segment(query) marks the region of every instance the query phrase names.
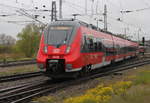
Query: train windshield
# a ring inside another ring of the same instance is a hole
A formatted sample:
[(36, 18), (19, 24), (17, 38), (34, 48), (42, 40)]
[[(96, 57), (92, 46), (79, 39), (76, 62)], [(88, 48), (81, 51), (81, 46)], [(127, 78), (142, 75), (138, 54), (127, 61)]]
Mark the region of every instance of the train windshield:
[(73, 29), (73, 27), (71, 26), (51, 26), (48, 28), (47, 37), (47, 44), (52, 45), (60, 45), (67, 44), (72, 33)]

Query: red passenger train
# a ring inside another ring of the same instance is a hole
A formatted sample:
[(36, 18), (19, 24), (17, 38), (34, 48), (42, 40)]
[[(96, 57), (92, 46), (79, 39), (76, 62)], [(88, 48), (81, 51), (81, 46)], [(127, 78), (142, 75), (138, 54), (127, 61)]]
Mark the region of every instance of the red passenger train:
[(136, 56), (138, 52), (138, 43), (124, 39), (108, 33), (103, 32), (99, 29), (92, 25), (79, 21), (57, 21), (50, 23), (45, 29), (41, 38), (39, 50), (37, 56), (37, 62), (40, 69), (44, 71), (47, 76), (54, 78), (68, 77), (73, 76), (82, 72), (82, 73), (91, 71), (93, 69), (99, 68), (110, 64), (116, 62), (124, 60), (128, 58)]

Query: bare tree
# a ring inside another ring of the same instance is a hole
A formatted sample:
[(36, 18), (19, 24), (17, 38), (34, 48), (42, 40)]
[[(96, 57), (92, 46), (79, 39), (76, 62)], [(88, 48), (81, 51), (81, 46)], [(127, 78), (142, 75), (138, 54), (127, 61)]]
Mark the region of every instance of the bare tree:
[(0, 34), (0, 44), (3, 45), (9, 45), (7, 46), (11, 45), (14, 45), (16, 41), (16, 39), (9, 35), (7, 35), (3, 33), (4, 34)]

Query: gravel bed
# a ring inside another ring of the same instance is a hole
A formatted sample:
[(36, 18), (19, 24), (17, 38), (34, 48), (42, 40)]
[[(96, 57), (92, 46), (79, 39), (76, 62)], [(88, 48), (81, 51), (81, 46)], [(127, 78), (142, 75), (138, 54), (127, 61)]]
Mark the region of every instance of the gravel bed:
[(38, 81), (36, 82), (40, 81), (49, 80), (49, 78), (44, 76), (40, 76), (38, 77), (34, 77), (26, 79), (16, 80), (17, 81), (6, 82), (0, 83), (0, 89), (2, 89), (14, 86), (21, 85), (22, 84), (35, 82)]
[(37, 67), (37, 65), (35, 64), (30, 64), (32, 65), (27, 65), (17, 66), (5, 67), (0, 67), (0, 72), (4, 72), (14, 69), (19, 69), (20, 67), (20, 69), (24, 68)]
[(69, 97), (78, 96), (82, 94), (87, 90), (91, 88), (93, 88), (97, 86), (100, 82), (100, 80), (96, 79), (94, 80), (90, 80), (86, 82), (78, 84), (78, 85), (71, 86), (62, 90), (59, 90), (54, 93), (49, 94), (49, 96), (52, 96), (56, 98), (56, 99), (55, 103), (63, 103), (62, 100)]
[(19, 74), (25, 73), (36, 72), (40, 71), (40, 69), (36, 66), (38, 65), (33, 64), (35, 65), (26, 65), (20, 66), (6, 67), (0, 67), (0, 76), (5, 76)]

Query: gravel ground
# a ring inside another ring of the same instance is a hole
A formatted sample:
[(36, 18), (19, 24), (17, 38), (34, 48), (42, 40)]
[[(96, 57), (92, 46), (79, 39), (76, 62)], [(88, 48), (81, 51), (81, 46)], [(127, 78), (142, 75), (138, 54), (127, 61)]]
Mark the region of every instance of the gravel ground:
[[(31, 72), (39, 71), (39, 68), (38, 70), (37, 65), (33, 64), (35, 65), (27, 65), (19, 66), (5, 67), (4, 68), (0, 67), (0, 76), (4, 76), (17, 74)], [(34, 77), (25, 79), (17, 80), (9, 82), (4, 82), (0, 83), (0, 89), (1, 89), (14, 86), (20, 85), (26, 83), (31, 83), (37, 81), (37, 82), (40, 81), (44, 80), (48, 80), (48, 78), (43, 76), (38, 76), (40, 77)]]
[(74, 96), (78, 96), (82, 94), (89, 89), (92, 88), (96, 87), (98, 84), (102, 84), (107, 85), (112, 84), (118, 81), (124, 80), (128, 80), (128, 76), (129, 77), (136, 74), (138, 72), (144, 69), (150, 69), (150, 65), (146, 65), (141, 67), (130, 69), (131, 70), (127, 70), (120, 72), (116, 75), (112, 74), (112, 75), (102, 77), (87, 81), (88, 82), (84, 82), (77, 85), (71, 86), (62, 90), (59, 90), (54, 93), (52, 93), (48, 96), (53, 96), (56, 100), (56, 102), (54, 103), (62, 103), (62, 99), (63, 100), (66, 98)]
[(27, 65), (19, 66), (5, 67), (0, 67), (0, 76), (4, 76), (16, 74), (24, 73), (33, 72), (40, 71), (40, 69), (38, 68), (36, 64), (32, 65)]
[(40, 81), (48, 80), (50, 78), (43, 76), (38, 76), (40, 77), (35, 77), (31, 78), (18, 80), (9, 82), (6, 82), (0, 83), (0, 89), (4, 89), (5, 88), (19, 85), (27, 83), (31, 83), (34, 82), (34, 84), (36, 80), (37, 82)]
[(71, 86), (62, 90), (60, 90), (54, 93), (51, 93), (50, 96), (52, 96), (56, 98), (56, 103), (63, 103), (62, 100), (69, 97), (81, 95), (82, 94), (88, 89), (96, 87), (100, 82), (100, 80), (96, 79), (94, 80), (90, 80), (86, 82), (78, 84), (78, 85)]
[(0, 72), (4, 72), (14, 69), (18, 69), (21, 68), (19, 69), (25, 68), (29, 68), (34, 67), (34, 68), (38, 66), (35, 64), (31, 64), (33, 65), (27, 65), (17, 66), (5, 67), (0, 67)]

